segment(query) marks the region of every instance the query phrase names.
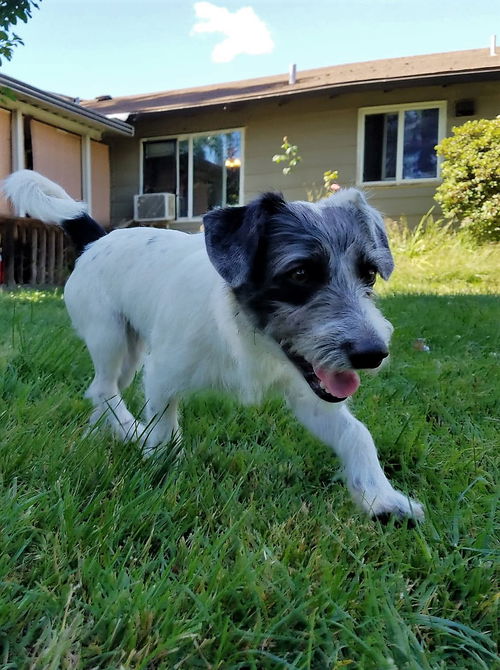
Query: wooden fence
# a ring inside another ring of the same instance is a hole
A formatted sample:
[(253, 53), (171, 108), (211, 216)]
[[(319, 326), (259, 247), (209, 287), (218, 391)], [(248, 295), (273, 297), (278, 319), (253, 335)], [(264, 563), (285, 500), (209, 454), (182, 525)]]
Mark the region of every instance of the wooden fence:
[(72, 261), (71, 251), (67, 246), (63, 231), (55, 226), (47, 225), (36, 219), (0, 216), (0, 285), (5, 285), (11, 287), (18, 285), (59, 285), (63, 284), (69, 272), (69, 268)]

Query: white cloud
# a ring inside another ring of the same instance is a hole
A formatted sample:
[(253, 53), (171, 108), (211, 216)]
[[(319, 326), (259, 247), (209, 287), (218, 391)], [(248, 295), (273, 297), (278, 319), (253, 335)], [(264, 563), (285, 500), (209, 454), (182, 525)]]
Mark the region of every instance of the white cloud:
[(269, 30), (266, 25), (256, 14), (252, 6), (244, 7), (231, 13), (227, 8), (217, 6), (209, 2), (195, 2), (194, 7), (197, 19), (191, 34), (208, 33), (222, 33), (226, 38), (217, 44), (212, 51), (212, 61), (219, 63), (229, 62), (240, 54), (257, 55), (271, 53), (275, 47)]

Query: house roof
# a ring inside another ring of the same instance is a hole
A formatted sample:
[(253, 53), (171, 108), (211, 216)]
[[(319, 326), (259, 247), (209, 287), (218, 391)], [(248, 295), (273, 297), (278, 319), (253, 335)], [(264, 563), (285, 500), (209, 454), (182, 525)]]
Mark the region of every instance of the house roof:
[(34, 87), (4, 74), (0, 74), (0, 87), (4, 87), (13, 91), (16, 99), (57, 114), (75, 121), (83, 122), (92, 127), (103, 131), (130, 136), (134, 135), (134, 127), (123, 121), (108, 117), (99, 111), (83, 106), (66, 96), (50, 93)]
[(339, 65), (302, 71), (298, 71), (295, 84), (289, 84), (287, 75), (281, 74), (272, 76), (193, 88), (113, 98), (109, 96), (82, 101), (83, 106), (107, 115), (119, 115), (121, 119), (132, 115), (165, 112), (220, 105), (224, 106), (236, 102), (302, 95), (324, 91), (344, 92), (366, 88), (379, 88), (476, 80), (498, 79), (500, 75), (500, 55), (490, 55), (489, 49), (471, 50), (421, 55)]

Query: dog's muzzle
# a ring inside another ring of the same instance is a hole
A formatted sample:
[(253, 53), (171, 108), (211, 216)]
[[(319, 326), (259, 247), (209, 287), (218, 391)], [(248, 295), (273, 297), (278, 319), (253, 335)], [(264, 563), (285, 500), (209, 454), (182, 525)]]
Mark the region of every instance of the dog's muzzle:
[(290, 345), (284, 341), (280, 341), (280, 347), (289, 359), (301, 373), (305, 380), (316, 395), (321, 399), (327, 402), (334, 403), (344, 401), (348, 397), (354, 394), (360, 384), (360, 380), (358, 374), (353, 370), (333, 371), (315, 367), (299, 354), (293, 351)]

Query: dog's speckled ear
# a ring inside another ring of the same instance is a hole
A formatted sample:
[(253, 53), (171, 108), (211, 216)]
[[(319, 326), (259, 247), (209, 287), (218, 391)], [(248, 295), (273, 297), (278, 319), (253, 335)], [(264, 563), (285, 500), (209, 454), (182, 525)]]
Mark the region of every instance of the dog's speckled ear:
[(353, 188), (339, 190), (341, 191), (323, 200), (319, 203), (322, 208), (336, 207), (345, 207), (354, 206), (359, 212), (361, 221), (366, 227), (368, 233), (374, 241), (375, 245), (373, 252), (373, 260), (381, 277), (385, 280), (389, 278), (394, 268), (394, 262), (390, 249), (383, 218), (379, 211), (369, 205), (363, 191)]
[(280, 212), (286, 205), (282, 195), (277, 193), (265, 193), (245, 207), (228, 207), (211, 210), (203, 218), (206, 246), (209, 258), (217, 271), (232, 288), (237, 288), (248, 280), (265, 224), (272, 216)]
[(376, 253), (374, 257), (380, 275), (385, 281), (389, 278), (394, 269), (394, 263), (387, 236), (384, 221), (380, 212), (369, 205), (364, 194), (358, 191), (359, 197), (358, 202), (358, 206), (365, 220), (376, 243)]

